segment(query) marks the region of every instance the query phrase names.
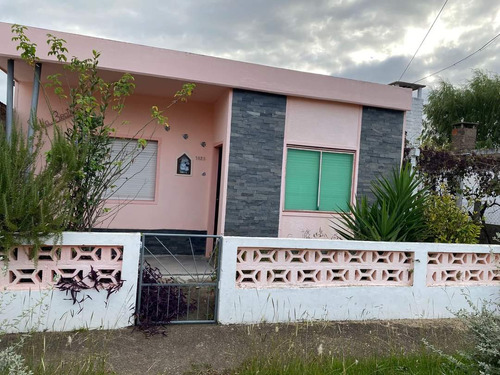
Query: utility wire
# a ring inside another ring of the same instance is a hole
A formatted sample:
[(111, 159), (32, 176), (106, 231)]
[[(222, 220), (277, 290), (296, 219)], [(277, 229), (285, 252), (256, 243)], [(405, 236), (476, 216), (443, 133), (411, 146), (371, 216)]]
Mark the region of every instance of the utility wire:
[(412, 83), (416, 83), (426, 79), (442, 72), (443, 71), (455, 66), (469, 58), (481, 51), (487, 47), (491, 44), (499, 37), (500, 37), (500, 33), (494, 37), (477, 50), (458, 61), (442, 69), (415, 81)]
[(412, 62), (422, 46), (433, 27), (442, 12), (448, 1), (449, 0), (445, 0), (445, 1), (436, 17), (427, 32), (414, 54), (409, 62), (398, 80), (400, 82), (402, 78), (410, 66)]

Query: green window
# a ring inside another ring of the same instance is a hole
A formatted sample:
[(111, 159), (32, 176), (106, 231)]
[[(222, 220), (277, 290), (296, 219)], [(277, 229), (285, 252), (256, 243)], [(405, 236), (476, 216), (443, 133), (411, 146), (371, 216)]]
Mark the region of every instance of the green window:
[(285, 210), (332, 211), (347, 210), (351, 195), (352, 172), (353, 166), (353, 154), (322, 151), (294, 149), (287, 149), (287, 156), (285, 194)]

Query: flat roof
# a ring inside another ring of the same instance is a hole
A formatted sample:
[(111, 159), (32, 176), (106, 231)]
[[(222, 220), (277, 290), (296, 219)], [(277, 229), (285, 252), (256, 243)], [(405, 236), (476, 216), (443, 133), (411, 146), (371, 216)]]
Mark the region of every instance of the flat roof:
[[(411, 91), (406, 88), (291, 70), (165, 49), (44, 29), (29, 27), (25, 34), (36, 44), (41, 63), (60, 64), (54, 56), (47, 56), (48, 48), (46, 34), (50, 33), (65, 40), (69, 56), (77, 56), (82, 59), (90, 57), (93, 49), (102, 53), (99, 59), (99, 69), (115, 72), (126, 72), (136, 75), (173, 79), (187, 82), (202, 83), (224, 87), (244, 89), (306, 98), (355, 104), (400, 110), (411, 110)], [(12, 42), (11, 23), (0, 23), (0, 68), (5, 71), (8, 58), (20, 59), (20, 51), (16, 50), (16, 42)]]
[(402, 81), (396, 81), (389, 84), (389, 85), (398, 87), (409, 88), (413, 90), (413, 91), (427, 87), (424, 85), (413, 83), (406, 82)]

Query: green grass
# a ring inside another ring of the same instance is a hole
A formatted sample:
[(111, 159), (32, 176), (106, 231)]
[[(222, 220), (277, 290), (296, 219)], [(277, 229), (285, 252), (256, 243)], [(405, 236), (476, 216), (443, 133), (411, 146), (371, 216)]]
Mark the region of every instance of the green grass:
[(219, 372), (210, 368), (197, 368), (185, 375), (308, 375), (371, 375), (375, 374), (386, 375), (441, 375), (445, 374), (468, 375), (473, 374), (453, 367), (438, 355), (423, 352), (419, 354), (405, 355), (401, 354), (384, 357), (377, 357), (354, 359), (333, 358), (328, 356), (309, 356), (305, 358), (299, 357), (275, 358), (271, 357), (267, 358), (258, 357), (245, 363), (235, 370)]
[(61, 375), (115, 375), (116, 373), (110, 370), (109, 366), (107, 365), (105, 356), (94, 355), (68, 360), (63, 360), (58, 363), (56, 362), (46, 363), (42, 360), (35, 365), (31, 364), (28, 364), (28, 368), (33, 372), (33, 375), (52, 375), (56, 374)]
[[(106, 357), (96, 355), (48, 362), (42, 357), (34, 363), (29, 361), (25, 363), (25, 369), (29, 371), (34, 375), (116, 375), (116, 372), (111, 371), (106, 361)], [(12, 372), (7, 369), (0, 369), (0, 375), (12, 375)], [(20, 372), (14, 371), (14, 374), (25, 374), (29, 372)]]

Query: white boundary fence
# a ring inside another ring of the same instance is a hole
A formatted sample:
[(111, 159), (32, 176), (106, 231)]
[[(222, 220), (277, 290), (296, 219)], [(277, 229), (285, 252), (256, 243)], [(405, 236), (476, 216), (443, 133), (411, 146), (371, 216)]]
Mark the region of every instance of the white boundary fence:
[(306, 320), (345, 320), (438, 318), (452, 317), (451, 311), (469, 307), (465, 294), (476, 305), (483, 299), (494, 300), (500, 297), (500, 276), (499, 272), (500, 246), (421, 243), (372, 242), (292, 239), (225, 237), (221, 265), (219, 309), (219, 322), (223, 324), (248, 324), (266, 322), (290, 322)]
[[(223, 241), (219, 285), (218, 321), (223, 324), (244, 324), (317, 320), (407, 319), (452, 317), (452, 311), (469, 307), (466, 296), (476, 305), (482, 300), (494, 300), (500, 298), (500, 246), (417, 243), (373, 242), (295, 239), (224, 237)], [(37, 269), (26, 257), (26, 253), (22, 247), (10, 254), (11, 261), (0, 274), (0, 331), (21, 332), (32, 330), (66, 331), (75, 329), (120, 328), (132, 325), (136, 302), (140, 241), (140, 233), (64, 233), (61, 245), (50, 244), (40, 252)], [(105, 290), (98, 291), (92, 290), (82, 291), (78, 297), (83, 302), (75, 304), (64, 292), (54, 288), (53, 276), (68, 277), (87, 274), (91, 265), (110, 281), (116, 278), (124, 280), (123, 287), (107, 299)]]
[[(139, 258), (140, 250), (140, 233), (73, 233), (67, 232), (63, 234), (62, 242), (55, 244), (51, 241), (47, 241), (47, 247), (40, 252), (37, 269), (21, 247), (12, 255), (8, 265), (0, 263), (0, 284), (2, 289), (0, 293), (0, 331), (10, 332), (43, 331), (68, 331), (77, 329), (120, 328), (132, 325), (136, 302)], [(74, 304), (72, 299), (66, 293), (55, 288), (52, 278), (86, 275), (90, 269), (90, 265), (109, 280), (119, 279), (124, 280), (122, 288), (107, 299), (107, 290), (87, 290), (79, 293), (78, 299), (83, 302)]]

